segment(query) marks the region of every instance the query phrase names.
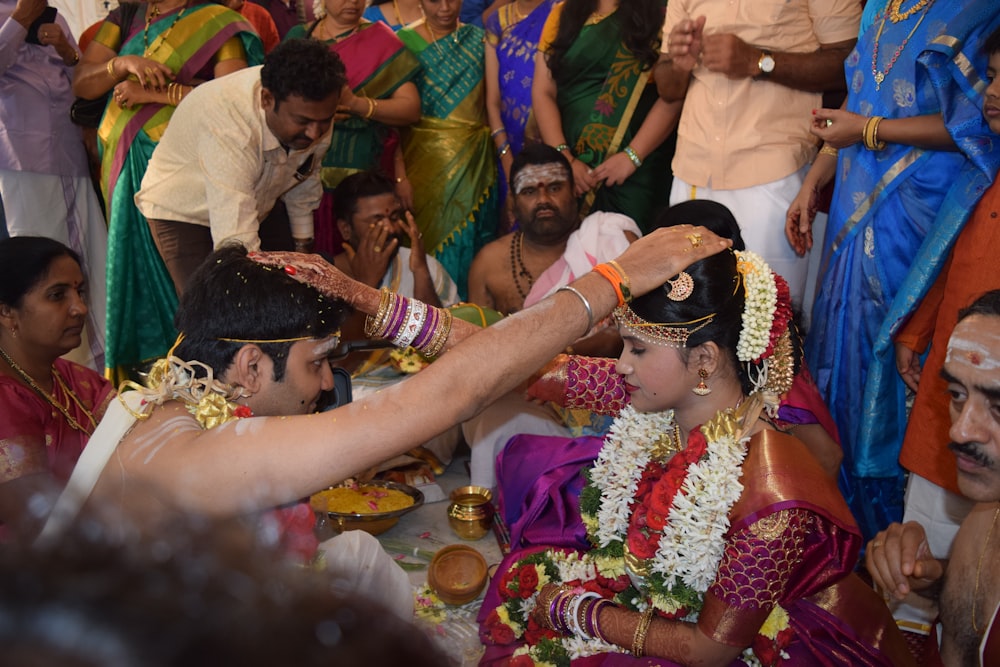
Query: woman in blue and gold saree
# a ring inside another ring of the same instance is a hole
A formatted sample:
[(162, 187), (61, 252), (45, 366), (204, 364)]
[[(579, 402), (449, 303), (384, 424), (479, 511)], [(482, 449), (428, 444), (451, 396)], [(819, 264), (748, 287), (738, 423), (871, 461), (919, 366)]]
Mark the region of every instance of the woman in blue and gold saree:
[(519, 2), (512, 2), (501, 6), (485, 20), (486, 44), (487, 109), (493, 141), (499, 160), (501, 211), (506, 199), (510, 169), (513, 159), (523, 148), (527, 133), (538, 139), (538, 130), (533, 118), (531, 96), (536, 54), (545, 22), (556, 0), (528, 0), (526, 14), (522, 14)]
[[(901, 516), (903, 476), (898, 457), (907, 419), (904, 385), (896, 370), (893, 336), (935, 279), (967, 217), (1000, 166), (1000, 147), (981, 116), (981, 100), (986, 58), (980, 51), (981, 40), (1000, 24), (1000, 7), (988, 0), (964, 0), (957, 4), (932, 0), (903, 8), (891, 2), (868, 2), (858, 43), (845, 63), (849, 93), (842, 111), (824, 111), (824, 124), (815, 132), (839, 146), (839, 156), (821, 154), (807, 177), (797, 204), (836, 175), (836, 184), (826, 232), (812, 324), (805, 343), (808, 363), (837, 424), (845, 452), (840, 484), (867, 537)], [(833, 139), (838, 128), (870, 126), (876, 117), (884, 117), (869, 138)], [(900, 131), (922, 127), (924, 132), (904, 143)]]

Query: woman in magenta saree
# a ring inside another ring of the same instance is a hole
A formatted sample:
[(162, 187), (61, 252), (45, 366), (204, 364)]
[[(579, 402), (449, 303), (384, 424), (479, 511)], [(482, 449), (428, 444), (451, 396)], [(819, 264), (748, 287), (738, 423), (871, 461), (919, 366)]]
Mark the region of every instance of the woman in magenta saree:
[(345, 64), (351, 93), (342, 98), (329, 150), (323, 160), (321, 174), (325, 195), (315, 215), (315, 249), (333, 255), (343, 251), (333, 209), (332, 191), (347, 175), (378, 167), (391, 176), (397, 173), (396, 161), (402, 162), (401, 152), (397, 155), (399, 140), (396, 128), (414, 123), (420, 119), (420, 98), (414, 80), (420, 72), (420, 63), (384, 23), (363, 21), (357, 3), (340, 0), (327, 0), (325, 14), (312, 23), (295, 27), (287, 33), (286, 39), (309, 37), (323, 41)]
[(494, 575), (479, 617), (486, 654), (481, 664), (682, 665), (705, 662), (738, 665), (913, 665), (907, 646), (881, 599), (853, 574), (862, 536), (832, 478), (797, 439), (780, 431), (777, 397), (790, 390), (799, 355), (789, 330), (791, 313), (788, 287), (756, 254), (736, 251), (700, 261), (658, 290), (615, 311), (625, 348), (614, 369), (624, 382), (611, 382), (607, 365), (590, 373), (568, 370), (566, 388), (573, 400), (600, 401), (617, 416), (607, 437), (569, 440), (522, 437), (513, 440), (497, 462), (501, 513), (510, 523), (512, 550)]

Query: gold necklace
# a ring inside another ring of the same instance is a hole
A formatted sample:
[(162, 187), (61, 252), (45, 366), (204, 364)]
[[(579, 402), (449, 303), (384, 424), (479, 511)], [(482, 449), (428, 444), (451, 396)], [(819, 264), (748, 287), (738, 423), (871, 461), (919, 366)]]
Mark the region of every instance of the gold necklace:
[(991, 525), (983, 545), (981, 553), (978, 560), (976, 578), (971, 613), (972, 629), (977, 636), (981, 633), (977, 621), (977, 603), (979, 594), (981, 570), (985, 554), (987, 553), (989, 544), (1000, 513), (1000, 505), (995, 511)]
[[(397, 0), (392, 0), (393, 10), (395, 14), (398, 25), (405, 27), (406, 26), (414, 21), (406, 22), (404, 20), (399, 9)], [(420, 11), (420, 17), (423, 18), (425, 17), (422, 7), (419, 7)], [(419, 19), (414, 19), (415, 21)]]
[(654, 445), (650, 452), (651, 458), (658, 461), (663, 461), (668, 459), (683, 448), (681, 440), (681, 431), (678, 422), (674, 419), (673, 429), (671, 434), (661, 434), (654, 443)]
[(888, 12), (890, 20), (895, 23), (905, 20), (922, 9), (934, 0), (919, 0), (915, 5), (905, 12), (900, 12), (901, 7), (903, 0), (893, 0), (889, 5)]
[(34, 379), (16, 363), (4, 349), (0, 347), (0, 355), (6, 362), (30, 388), (60, 412), (66, 420), (69, 426), (91, 436), (97, 424), (93, 415), (80, 401), (63, 380), (53, 364), (51, 371), (55, 379), (62, 389), (86, 416), (91, 425), (89, 429), (80, 424), (69, 412), (68, 408), (63, 405), (36, 383)]
[(159, 49), (159, 46), (163, 44), (178, 21), (187, 9), (186, 4), (175, 16), (173, 21), (159, 37), (159, 41), (155, 49), (150, 52), (149, 43), (149, 32), (151, 24), (154, 18), (160, 15), (159, 7), (157, 3), (151, 10), (146, 19), (143, 35), (144, 51), (144, 57), (148, 58)]
[[(424, 25), (428, 32), (430, 37), (431, 37), (432, 43), (436, 43), (439, 39), (431, 27), (429, 22), (425, 20)], [(457, 21), (455, 29), (441, 37), (442, 39), (450, 35), (453, 37), (453, 42), (458, 45), (458, 38), (456, 34), (455, 34), (462, 23), (458, 22)]]
[(320, 21), (322, 34), (320, 39), (323, 41), (333, 41), (334, 43), (338, 43), (354, 34), (360, 28), (360, 23), (346, 31), (338, 34), (333, 34), (331, 30), (328, 28), (326, 19), (329, 19), (329, 14)]
[(520, 8), (520, 0), (516, 0), (512, 3), (511, 3), (513, 10), (515, 20), (514, 23), (518, 23), (526, 17), (526, 15), (521, 13)]
[[(882, 83), (893, 67), (908, 42), (920, 25), (928, 13), (925, 11), (906, 37), (900, 44), (895, 51), (884, 71), (878, 70), (878, 56), (880, 39), (882, 35), (886, 20), (889, 16), (888, 11), (883, 17), (874, 41), (872, 57), (872, 72), (876, 87), (876, 91), (879, 91)], [(933, 0), (928, 0), (924, 4), (914, 8), (916, 9), (925, 7)]]

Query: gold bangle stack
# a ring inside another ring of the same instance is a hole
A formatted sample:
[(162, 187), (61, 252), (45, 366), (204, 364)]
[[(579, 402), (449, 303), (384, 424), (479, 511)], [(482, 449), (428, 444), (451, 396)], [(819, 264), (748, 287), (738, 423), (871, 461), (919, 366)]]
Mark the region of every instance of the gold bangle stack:
[(117, 55), (107, 62), (106, 69), (109, 77), (113, 79), (117, 79), (118, 77), (115, 71), (114, 64), (117, 59)]
[(182, 84), (176, 83), (169, 83), (167, 89), (167, 93), (168, 103), (176, 107), (184, 97), (184, 92)]
[(866, 148), (871, 151), (879, 151), (884, 150), (887, 144), (883, 141), (878, 141), (878, 127), (883, 118), (882, 116), (872, 116), (867, 119), (863, 131), (863, 141)]
[(377, 100), (369, 97), (365, 99), (367, 99), (368, 105), (368, 110), (364, 118), (369, 121), (371, 121), (377, 109)]
[(644, 653), (646, 638), (652, 619), (655, 609), (651, 604), (642, 615), (636, 628), (631, 649), (632, 654), (636, 657), (642, 657)]
[(375, 314), (367, 316), (364, 325), (364, 333), (369, 338), (380, 338), (384, 334), (387, 316), (393, 300), (393, 294), (388, 288), (384, 287), (380, 289), (380, 299), (379, 306)]
[(835, 157), (834, 158), (838, 157), (838, 149), (831, 146), (827, 143), (824, 143), (819, 152), (819, 154), (828, 155)]
[(443, 308), (439, 310), (441, 317), (439, 321), (438, 326), (426, 348), (423, 350), (423, 354), (428, 357), (437, 357), (442, 351), (451, 332), (453, 321), (453, 316), (450, 310)]

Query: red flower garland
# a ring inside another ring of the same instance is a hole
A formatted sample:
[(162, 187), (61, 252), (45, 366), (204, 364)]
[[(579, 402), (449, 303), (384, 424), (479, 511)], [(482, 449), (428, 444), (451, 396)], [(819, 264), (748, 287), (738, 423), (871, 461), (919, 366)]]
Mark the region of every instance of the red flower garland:
[(766, 350), (756, 362), (757, 364), (770, 357), (778, 341), (787, 328), (793, 316), (789, 287), (784, 278), (777, 274), (772, 272), (775, 282), (777, 296), (775, 311), (769, 336), (769, 340)]
[(687, 477), (690, 465), (700, 460), (707, 452), (707, 440), (699, 428), (689, 434), (687, 446), (675, 454), (667, 463), (651, 462), (642, 473), (633, 503), (633, 510), (626, 535), (629, 551), (638, 558), (645, 559), (653, 557), (657, 551), (662, 534), (675, 498)]

